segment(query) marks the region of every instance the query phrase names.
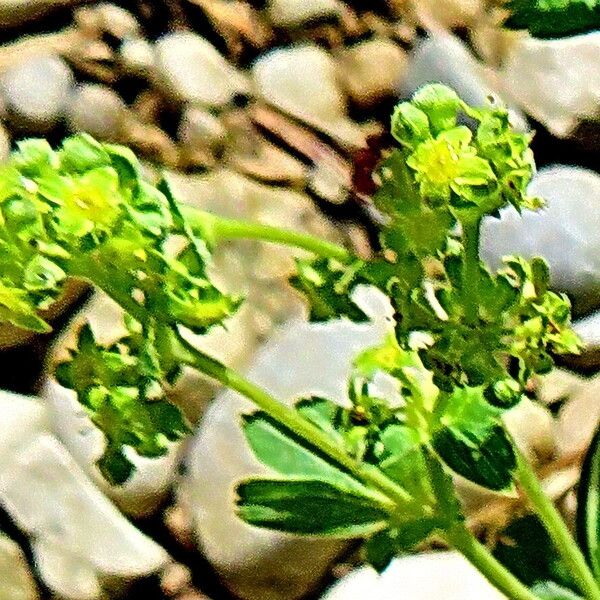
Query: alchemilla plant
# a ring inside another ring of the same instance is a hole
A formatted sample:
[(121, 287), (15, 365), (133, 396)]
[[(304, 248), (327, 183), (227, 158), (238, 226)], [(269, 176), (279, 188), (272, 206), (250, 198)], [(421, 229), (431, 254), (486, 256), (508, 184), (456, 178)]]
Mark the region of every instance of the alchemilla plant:
[[(372, 200), (381, 217), (380, 249), (371, 260), (361, 260), (346, 249), (307, 235), (253, 223), (224, 219), (179, 204), (164, 181), (155, 187), (142, 180), (136, 158), (126, 148), (99, 143), (84, 134), (69, 138), (55, 151), (43, 140), (23, 141), (0, 173), (0, 319), (41, 332), (50, 329), (38, 313), (56, 299), (68, 277), (86, 280), (109, 295), (123, 308), (128, 334), (110, 347), (98, 344), (88, 326), (81, 329), (77, 347), (55, 373), (62, 384), (74, 390), (87, 413), (106, 435), (106, 449), (97, 466), (115, 486), (127, 481), (133, 470), (124, 448), (151, 457), (166, 453), (167, 442), (185, 436), (189, 428), (177, 408), (166, 400), (164, 385), (175, 382), (183, 365), (192, 367), (249, 398), (259, 411), (244, 418), (243, 427), (252, 452), (277, 475), (240, 482), (237, 488), (238, 516), (253, 525), (297, 534), (364, 540), (364, 559), (378, 569), (435, 535), (460, 551), (502, 592), (512, 599), (600, 597), (596, 459), (589, 458), (581, 504), (580, 546), (576, 543), (502, 424), (501, 415), (525, 397), (529, 378), (552, 370), (554, 354), (577, 353), (580, 343), (570, 328), (570, 300), (548, 289), (548, 265), (540, 258), (506, 257), (502, 268), (494, 273), (479, 258), (479, 232), (482, 219), (510, 204), (520, 211), (540, 208), (542, 201), (526, 193), (535, 166), (527, 134), (512, 131), (507, 111), (502, 106), (469, 107), (447, 86), (428, 85), (394, 110), (390, 128), (398, 146), (386, 155), (376, 175), (379, 188)], [(358, 322), (367, 318), (351, 299), (356, 285), (371, 285), (385, 294), (393, 307), (394, 323), (382, 344), (357, 355), (348, 387), (349, 408), (342, 408), (325, 398), (300, 398), (292, 409), (226, 366), (188, 344), (181, 329), (202, 333), (225, 323), (244, 299), (224, 294), (207, 275), (212, 247), (229, 237), (259, 239), (308, 249), (315, 258), (299, 261), (291, 283), (307, 297), (312, 321), (344, 317)], [(545, 580), (526, 586), (470, 534), (454, 486), (454, 474), (502, 494), (525, 493), (570, 573), (571, 590)], [(377, 394), (373, 381), (380, 372), (395, 381), (403, 401), (392, 403)], [(184, 241), (177, 254), (168, 250), (173, 235)]]

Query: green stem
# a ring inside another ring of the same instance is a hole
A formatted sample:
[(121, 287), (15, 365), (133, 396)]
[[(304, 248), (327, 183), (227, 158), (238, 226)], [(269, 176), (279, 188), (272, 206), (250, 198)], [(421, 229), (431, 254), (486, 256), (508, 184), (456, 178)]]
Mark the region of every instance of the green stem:
[(531, 504), (535, 509), (538, 516), (546, 528), (557, 549), (579, 586), (581, 592), (588, 598), (592, 600), (600, 600), (600, 589), (582, 553), (570, 533), (566, 524), (551, 500), (547, 496), (543, 490), (541, 484), (531, 466), (522, 454), (518, 453), (517, 479), (525, 492)]
[(310, 235), (281, 228), (248, 221), (225, 218), (187, 206), (181, 205), (181, 210), (194, 233), (214, 244), (219, 240), (234, 239), (250, 239), (276, 243), (303, 249), (311, 252), (320, 256), (346, 261), (353, 258), (352, 254), (343, 247)]
[(364, 483), (375, 487), (404, 511), (413, 507), (422, 513), (422, 509), (405, 490), (392, 481), (376, 468), (355, 460), (343, 449), (333, 442), (329, 435), (314, 425), (295, 410), (279, 401), (263, 389), (249, 381), (235, 371), (197, 349), (179, 336), (185, 352), (181, 359), (185, 363), (247, 398), (276, 421), (315, 447)]
[(540, 600), (532, 592), (500, 563), (496, 560), (486, 547), (479, 542), (469, 531), (462, 522), (454, 525), (445, 532), (445, 536), (449, 544), (462, 553), (486, 578), (496, 588), (512, 600)]
[(478, 294), (480, 271), (480, 260), (479, 256), (480, 234), (480, 227), (481, 219), (473, 222), (463, 222), (463, 238), (464, 254), (462, 290), (463, 302), (465, 309), (465, 318), (468, 323), (474, 324), (478, 322), (478, 318), (479, 298)]

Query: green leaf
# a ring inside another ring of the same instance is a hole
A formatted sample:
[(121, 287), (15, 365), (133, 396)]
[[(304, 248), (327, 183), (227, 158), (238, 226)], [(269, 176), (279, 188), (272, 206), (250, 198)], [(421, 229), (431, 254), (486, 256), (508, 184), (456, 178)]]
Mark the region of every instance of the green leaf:
[[(544, 526), (536, 516), (530, 515), (515, 520), (499, 533), (498, 541), (492, 553), (505, 567), (526, 585), (532, 587), (536, 594), (551, 599), (555, 597), (550, 592), (555, 591), (557, 600), (562, 598), (569, 599), (579, 597), (573, 594), (570, 588), (576, 588), (576, 584), (569, 569), (562, 560)], [(563, 592), (568, 595), (559, 595), (559, 590)]]
[(500, 412), (485, 401), (481, 388), (457, 388), (451, 393), (442, 395), (437, 409), (438, 425), (434, 426), (432, 446), (449, 468), (473, 482), (493, 490), (511, 492), (513, 488), (513, 473), (516, 467), (516, 458), (512, 444), (499, 418)]
[(333, 464), (318, 452), (318, 450), (277, 423), (264, 413), (258, 412), (244, 417), (243, 427), (246, 438), (253, 452), (262, 463), (282, 475), (323, 480), (341, 489), (368, 494), (366, 488), (354, 478)]
[(64, 140), (61, 149), (58, 154), (60, 160), (61, 172), (68, 174), (75, 173), (80, 174), (91, 170), (110, 165), (110, 158), (103, 146), (88, 134), (84, 133), (79, 133)]
[(123, 338), (113, 346), (105, 347), (97, 343), (90, 327), (86, 324), (80, 331), (76, 350), (70, 351), (70, 359), (57, 366), (56, 377), (60, 384), (75, 391), (93, 423), (103, 431), (107, 442), (105, 451), (99, 462), (100, 471), (115, 484), (122, 484), (131, 474), (133, 468), (124, 453), (124, 448), (129, 447), (141, 456), (156, 457), (164, 455), (168, 449), (168, 443), (179, 440), (190, 431), (180, 410), (165, 399), (161, 384), (164, 377), (162, 370), (162, 356), (154, 344), (155, 335), (151, 328), (143, 329), (138, 338), (134, 335)]
[(124, 454), (121, 447), (109, 446), (97, 462), (97, 465), (104, 478), (113, 486), (119, 486), (125, 484), (133, 474), (135, 468), (133, 464)]
[(595, 435), (589, 448), (583, 464), (578, 490), (577, 517), (577, 539), (596, 577), (600, 579), (600, 429)]
[(347, 411), (335, 403), (327, 399), (318, 397), (313, 397), (299, 401), (296, 405), (296, 410), (305, 418), (321, 429), (329, 434), (332, 438), (337, 439), (340, 444), (343, 444), (343, 438), (339, 430), (344, 419), (344, 415)]
[(533, 37), (543, 38), (558, 38), (571, 36), (595, 30), (600, 27), (600, 1), (596, 0), (510, 0), (507, 5), (510, 15), (505, 22), (504, 26), (511, 29), (527, 29)]
[(391, 561), (399, 555), (411, 551), (419, 544), (423, 542), (438, 529), (442, 529), (443, 525), (437, 518), (426, 517), (417, 520), (404, 522), (398, 526), (376, 533), (366, 541), (363, 550), (363, 554), (366, 562), (372, 566), (379, 572), (385, 570)]
[(421, 436), (418, 432), (404, 425), (398, 424), (390, 424), (382, 430), (375, 445), (375, 455), (377, 459), (377, 465), (384, 473), (407, 491), (424, 506), (430, 505), (434, 503), (433, 491), (430, 483), (426, 461), (424, 456)]
[(291, 285), (305, 296), (309, 304), (310, 314), (310, 320), (314, 322), (325, 321), (341, 317), (346, 317), (355, 322), (363, 322), (368, 320), (367, 316), (352, 300), (350, 296), (357, 285), (365, 282), (360, 273), (364, 262), (358, 260), (351, 264), (345, 264), (334, 259), (321, 258), (306, 259), (296, 260), (296, 274), (290, 278)]
[(340, 489), (324, 481), (307, 479), (291, 480), (290, 481), (261, 479), (243, 482), (237, 487), (238, 499), (238, 515), (249, 524), (291, 533), (321, 536), (330, 536), (344, 539), (359, 538), (385, 528), (390, 515), (370, 498)]

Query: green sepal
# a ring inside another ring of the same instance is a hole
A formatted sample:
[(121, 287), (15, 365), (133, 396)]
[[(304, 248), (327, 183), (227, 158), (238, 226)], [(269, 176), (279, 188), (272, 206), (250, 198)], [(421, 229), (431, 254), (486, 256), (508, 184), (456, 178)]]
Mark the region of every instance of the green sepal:
[(84, 133), (80, 133), (64, 139), (61, 149), (57, 152), (60, 162), (60, 172), (66, 174), (81, 174), (97, 168), (109, 166), (111, 162), (108, 154), (102, 144), (98, 142), (88, 134)]

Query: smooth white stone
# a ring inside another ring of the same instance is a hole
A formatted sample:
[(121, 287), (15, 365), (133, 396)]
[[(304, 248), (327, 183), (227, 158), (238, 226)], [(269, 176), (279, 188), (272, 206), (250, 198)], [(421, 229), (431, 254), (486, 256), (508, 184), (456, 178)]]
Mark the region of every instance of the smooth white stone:
[[(208, 410), (188, 449), (185, 474), (179, 493), (181, 503), (192, 519), (199, 546), (235, 593), (246, 600), (291, 600), (305, 594), (320, 578), (343, 545), (335, 541), (303, 538), (251, 527), (241, 521), (235, 514), (234, 491), (236, 483), (247, 477), (267, 472), (250, 451), (240, 428), (240, 415), (253, 411), (253, 404), (231, 391), (226, 391), (217, 397)], [(298, 399), (316, 395), (347, 405), (347, 383), (353, 359), (360, 350), (380, 342), (390, 327), (388, 302), (379, 294), (367, 289), (358, 291), (358, 300), (374, 321), (367, 324), (354, 324), (347, 320), (316, 324), (295, 321), (284, 326), (258, 353), (246, 377), (290, 405)]]
[(0, 533), (0, 600), (37, 600), (39, 597), (36, 584), (31, 573), (24, 554), (22, 550), (18, 544), (6, 536)]
[(38, 129), (44, 131), (56, 124), (62, 117), (69, 101), (74, 84), (74, 79), (70, 68), (62, 58), (54, 55), (41, 55), (29, 58), (4, 72), (0, 79), (0, 86), (7, 106), (16, 125), (28, 129)]
[(591, 171), (575, 167), (553, 166), (542, 170), (534, 177), (529, 188), (529, 193), (544, 198), (547, 204), (543, 210), (537, 212), (525, 211), (520, 216), (512, 206), (501, 211), (501, 219), (487, 218), (482, 227), (481, 252), (484, 259), (494, 268), (499, 267), (503, 255), (515, 254), (527, 257), (542, 256), (548, 261), (551, 273), (551, 283), (553, 287), (570, 295), (577, 309), (598, 306), (600, 289), (600, 176)]
[(600, 107), (600, 31), (588, 34), (575, 36), (554, 40), (540, 40), (525, 36), (518, 37), (510, 46), (508, 54), (504, 59), (499, 75), (506, 92), (524, 110), (548, 128), (551, 132), (560, 137), (568, 136), (581, 120), (597, 117)]
[(0, 392), (0, 406), (3, 416), (0, 426), (0, 504), (19, 528), (30, 537), (33, 554), (41, 579), (56, 595), (74, 600), (101, 600), (104, 585), (123, 584), (158, 571), (169, 560), (166, 552), (127, 521), (110, 501), (91, 483), (65, 448), (48, 430), (47, 409), (39, 400)]
[(385, 571), (380, 575), (371, 567), (364, 567), (352, 572), (341, 580), (323, 596), (321, 600), (362, 600), (369, 598), (380, 600), (397, 600), (402, 597), (411, 600), (501, 600), (507, 598), (494, 588), (462, 555), (452, 552), (432, 552), (395, 559)]
[(70, 104), (67, 117), (72, 131), (84, 131), (100, 140), (106, 140), (117, 141), (121, 138), (127, 115), (127, 108), (124, 102), (116, 92), (106, 86), (98, 84), (84, 84), (77, 87)]
[(342, 7), (339, 0), (270, 0), (267, 7), (268, 15), (274, 25), (282, 27), (294, 27), (309, 21), (326, 17), (334, 17), (339, 15), (342, 11)]
[[(416, 46), (409, 58), (408, 66), (402, 79), (399, 83), (399, 91), (406, 96), (410, 96), (425, 84), (436, 82), (444, 84), (454, 89), (466, 103), (476, 106), (488, 105), (489, 97), (500, 98), (498, 90), (494, 89), (486, 78), (484, 69), (463, 42), (449, 33), (438, 32), (431, 35)], [(509, 111), (512, 124), (517, 129), (523, 131), (528, 129), (527, 121), (520, 111), (510, 106)]]
[(192, 32), (176, 32), (167, 34), (158, 40), (155, 47), (155, 68), (157, 77), (167, 93), (176, 100), (185, 101), (208, 106), (221, 106), (230, 102), (236, 94), (245, 94), (249, 91), (247, 79), (231, 65), (226, 60), (210, 42)]
[(360, 127), (347, 117), (345, 98), (338, 81), (337, 66), (331, 55), (323, 49), (311, 44), (306, 44), (271, 51), (260, 57), (251, 70), (258, 93), (265, 100), (281, 110), (327, 134), (342, 143), (352, 146), (363, 146), (366, 138)]
[(596, 311), (590, 315), (573, 323), (573, 328), (583, 343), (585, 350), (592, 350), (600, 348), (600, 311)]
[(119, 49), (120, 58), (123, 64), (130, 73), (135, 74), (147, 74), (151, 72), (155, 63), (155, 57), (154, 48), (151, 43), (144, 39), (139, 39), (125, 39), (122, 43)]

